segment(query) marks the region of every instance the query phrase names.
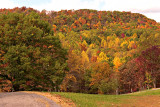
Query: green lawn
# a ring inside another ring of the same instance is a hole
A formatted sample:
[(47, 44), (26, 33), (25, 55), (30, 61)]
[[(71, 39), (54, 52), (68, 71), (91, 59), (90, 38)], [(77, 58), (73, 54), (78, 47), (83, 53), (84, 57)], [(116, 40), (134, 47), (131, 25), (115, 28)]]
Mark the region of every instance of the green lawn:
[(154, 89), (142, 91), (137, 92), (129, 94), (129, 95), (134, 96), (141, 96), (154, 95), (160, 95), (160, 87), (159, 89), (155, 89), (154, 91)]
[(121, 106), (119, 107), (128, 106), (132, 106), (141, 105), (141, 101), (143, 105), (145, 101), (144, 101), (145, 99), (147, 104), (151, 102), (148, 101), (150, 101), (154, 98), (155, 101), (159, 99), (160, 97), (160, 90), (148, 90), (146, 91), (138, 92), (130, 94), (120, 95), (99, 95), (89, 94), (75, 93), (71, 93), (57, 92), (51, 93), (53, 94), (57, 94), (61, 96), (72, 100), (76, 105), (76, 106), (81, 107), (106, 107), (115, 106), (117, 107)]

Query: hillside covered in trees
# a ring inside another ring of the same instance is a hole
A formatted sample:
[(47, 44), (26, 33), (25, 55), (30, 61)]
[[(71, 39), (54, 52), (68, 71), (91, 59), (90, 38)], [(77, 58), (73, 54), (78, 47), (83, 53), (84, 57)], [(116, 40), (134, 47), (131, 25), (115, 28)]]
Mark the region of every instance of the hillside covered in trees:
[(35, 90), (54, 91), (77, 92), (85, 93), (114, 94), (132, 92), (156, 87), (160, 87), (160, 24), (153, 20), (152, 20), (141, 14), (128, 12), (110, 11), (99, 11), (86, 9), (76, 10), (48, 11), (50, 12), (44, 10), (40, 12), (31, 8), (21, 7), (23, 8), (5, 9), (1, 9), (0, 12), (0, 87), (1, 91), (24, 90)]

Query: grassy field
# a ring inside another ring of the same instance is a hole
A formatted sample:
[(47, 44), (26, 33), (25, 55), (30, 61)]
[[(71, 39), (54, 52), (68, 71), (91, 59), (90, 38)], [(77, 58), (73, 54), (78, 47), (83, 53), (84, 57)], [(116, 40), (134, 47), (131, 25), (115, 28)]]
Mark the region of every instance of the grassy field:
[(150, 90), (139, 92), (134, 93), (130, 94), (120, 95), (95, 95), (91, 94), (73, 93), (67, 93), (57, 92), (51, 93), (55, 95), (60, 95), (62, 97), (70, 99), (75, 103), (77, 107), (152, 107), (160, 107), (160, 89), (156, 90)]

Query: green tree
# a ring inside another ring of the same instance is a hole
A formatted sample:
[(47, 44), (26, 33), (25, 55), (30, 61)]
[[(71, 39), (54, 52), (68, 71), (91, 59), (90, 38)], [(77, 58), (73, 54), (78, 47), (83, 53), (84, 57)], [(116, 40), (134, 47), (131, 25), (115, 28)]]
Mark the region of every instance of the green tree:
[(1, 38), (0, 39), (0, 44), (1, 58), (3, 58), (0, 62), (1, 67), (0, 68), (0, 76), (11, 81), (12, 83), (13, 88), (15, 91), (20, 90), (51, 90), (55, 88), (58, 88), (58, 86), (61, 82), (62, 81), (64, 76), (65, 63), (66, 57), (65, 59), (66, 52), (61, 46), (59, 39), (53, 36), (52, 37), (53, 33), (51, 30), (51, 26), (48, 22), (41, 20), (40, 15), (39, 17), (38, 13), (33, 12), (27, 15), (23, 13), (16, 13), (0, 14), (0, 34)]

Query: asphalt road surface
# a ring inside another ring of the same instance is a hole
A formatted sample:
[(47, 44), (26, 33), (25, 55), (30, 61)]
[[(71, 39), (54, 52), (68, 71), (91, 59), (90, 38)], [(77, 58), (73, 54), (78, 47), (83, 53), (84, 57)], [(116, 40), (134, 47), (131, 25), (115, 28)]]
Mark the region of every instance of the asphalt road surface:
[(46, 97), (40, 95), (28, 93), (20, 92), (7, 92), (5, 93), (0, 93), (0, 107), (59, 107), (61, 106), (57, 104), (51, 100)]

